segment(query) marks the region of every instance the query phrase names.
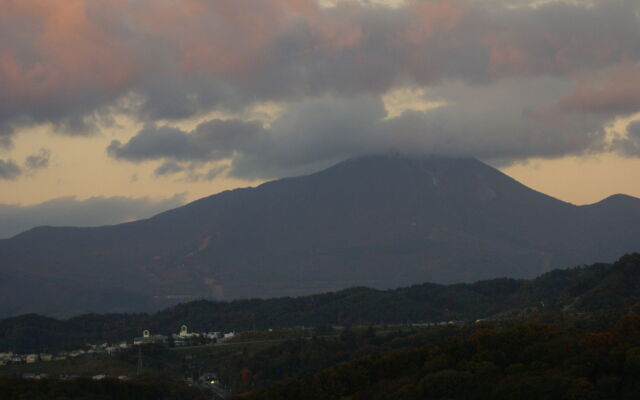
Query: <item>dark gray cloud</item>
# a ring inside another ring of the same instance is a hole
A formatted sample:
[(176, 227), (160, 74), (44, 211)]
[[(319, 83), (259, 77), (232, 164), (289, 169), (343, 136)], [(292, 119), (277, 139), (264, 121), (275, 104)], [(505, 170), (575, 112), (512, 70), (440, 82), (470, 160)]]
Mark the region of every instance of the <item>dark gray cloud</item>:
[[(221, 159), (229, 157), (236, 148), (257, 137), (262, 128), (258, 122), (246, 122), (239, 120), (212, 120), (201, 124), (192, 132), (188, 134), (176, 128), (164, 126), (159, 127), (151, 124), (146, 125), (139, 133), (125, 144), (115, 140), (108, 146), (107, 151), (112, 157), (132, 161), (140, 161), (152, 159), (167, 158), (178, 160), (195, 160), (208, 161)], [(172, 166), (163, 167), (159, 172), (169, 172)]]
[(627, 126), (627, 130), (629, 137), (636, 141), (640, 141), (640, 120), (637, 120), (633, 121)]
[[(300, 99), (329, 95), (343, 97), (381, 94), (402, 82), (429, 88), (452, 79), (472, 84), (493, 82), (511, 77), (561, 76), (570, 79), (623, 62), (637, 62), (640, 58), (640, 25), (637, 18), (639, 5), (636, 0), (616, 0), (587, 3), (558, 1), (535, 7), (508, 7), (504, 1), (427, 0), (407, 2), (407, 6), (396, 8), (358, 6), (344, 1), (337, 8), (319, 9), (315, 0), (290, 1), (198, 2), (197, 13), (193, 4), (180, 1), (168, 3), (146, 0), (116, 3), (85, 2), (85, 8), (73, 8), (64, 1), (44, 6), (34, 0), (25, 0), (5, 7), (0, 18), (0, 49), (7, 66), (0, 73), (0, 136), (7, 136), (24, 124), (51, 123), (60, 132), (75, 134), (94, 132), (115, 111), (125, 111), (142, 120), (183, 119), (215, 109), (238, 110), (260, 101), (296, 102)], [(68, 30), (45, 31), (48, 19), (67, 21)]]
[[(261, 127), (255, 122), (213, 120), (201, 124), (190, 133), (173, 128), (146, 127), (127, 143), (113, 142), (109, 150), (111, 156), (135, 162), (159, 159), (165, 161), (155, 172), (160, 175), (184, 173), (186, 177), (193, 176), (198, 166), (210, 161), (231, 160), (228, 175), (248, 179), (281, 177), (309, 172), (349, 157), (378, 152), (427, 153), (444, 155), (471, 156), (502, 163), (532, 156), (549, 157), (605, 150), (603, 125), (607, 118), (599, 115), (581, 116), (561, 112), (553, 102), (572, 85), (558, 78), (529, 78), (511, 82), (501, 82), (472, 86), (456, 83), (438, 86), (429, 93), (431, 100), (447, 99), (448, 103), (426, 111), (408, 111), (389, 119), (383, 100), (372, 96), (340, 97), (329, 96), (301, 101), (291, 105), (268, 127)], [(517, 94), (527, 93), (526, 97)]]
[(12, 180), (18, 178), (22, 174), (22, 170), (14, 161), (10, 160), (4, 160), (0, 159), (0, 179)]
[(173, 197), (161, 200), (152, 200), (145, 198), (108, 197), (95, 197), (84, 200), (79, 200), (73, 197), (61, 197), (38, 204), (29, 206), (25, 206), (10, 204), (0, 204), (0, 238), (7, 238), (31, 228), (44, 225), (59, 226), (96, 226), (114, 224), (149, 217), (160, 212), (182, 205), (185, 201), (185, 194), (178, 194)]
[(48, 167), (50, 156), (50, 150), (43, 148), (39, 152), (26, 157), (24, 167), (22, 167), (12, 160), (4, 160), (0, 159), (0, 179), (10, 180), (14, 180), (22, 176), (26, 171), (28, 175), (40, 169)]
[(211, 181), (223, 174), (227, 172), (229, 168), (223, 165), (219, 166), (208, 167), (206, 166), (202, 167), (197, 164), (193, 163), (186, 168), (185, 167), (186, 173), (184, 179), (191, 182), (207, 181)]
[(640, 157), (640, 120), (634, 120), (627, 126), (626, 135), (623, 137), (616, 137), (611, 144), (611, 149), (627, 157)]
[(185, 168), (180, 164), (173, 161), (167, 161), (162, 164), (155, 169), (154, 174), (158, 176), (164, 176), (173, 175), (177, 173), (182, 172)]
[(10, 149), (13, 147), (13, 143), (10, 137), (0, 135), (0, 149)]
[(28, 169), (32, 170), (36, 170), (46, 168), (50, 165), (49, 164), (51, 153), (49, 149), (43, 148), (39, 150), (39, 152), (31, 155), (27, 157), (25, 161), (25, 165)]
[(160, 177), (174, 176), (179, 173), (184, 172), (179, 179), (191, 182), (206, 181), (211, 181), (227, 171), (228, 167), (224, 165), (211, 166), (201, 162), (184, 162), (166, 161), (156, 168), (153, 174)]

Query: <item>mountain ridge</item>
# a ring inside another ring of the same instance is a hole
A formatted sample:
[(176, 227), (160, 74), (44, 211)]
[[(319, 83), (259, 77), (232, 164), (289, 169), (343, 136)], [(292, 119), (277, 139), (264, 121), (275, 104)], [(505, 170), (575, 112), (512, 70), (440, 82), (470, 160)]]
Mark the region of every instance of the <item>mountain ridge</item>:
[(201, 300), (175, 305), (152, 314), (86, 314), (62, 320), (32, 314), (0, 319), (0, 351), (48, 351), (95, 342), (114, 342), (129, 339), (146, 329), (163, 334), (171, 333), (184, 323), (195, 331), (212, 331), (307, 327), (420, 323), (431, 323), (455, 320), (472, 321), (485, 318), (503, 320), (547, 312), (574, 317), (595, 312), (595, 321), (604, 326), (630, 309), (640, 310), (640, 258), (640, 253), (625, 255), (612, 264), (597, 264), (550, 271), (531, 280), (503, 278), (476, 282), (447, 285), (421, 283), (402, 288), (382, 290), (360, 287), (354, 287), (335, 292), (296, 297), (236, 300), (227, 302)]
[[(0, 242), (17, 238), (25, 234), (30, 234), (34, 232), (44, 231), (48, 229), (90, 229), (119, 226), (135, 223), (152, 219), (181, 208), (190, 206), (201, 202), (216, 196), (240, 191), (257, 189), (275, 182), (287, 181), (311, 176), (326, 171), (333, 167), (329, 167), (328, 169), (310, 174), (293, 177), (287, 177), (265, 182), (255, 186), (240, 187), (226, 190), (194, 200), (181, 206), (161, 212), (150, 217), (121, 223), (92, 226), (49, 225), (41, 225), (33, 227), (7, 238), (0, 239)], [(615, 193), (593, 203), (581, 204), (574, 204), (552, 196), (540, 191), (527, 187), (529, 190), (574, 207), (586, 207), (599, 206), (613, 204), (618, 205), (623, 202), (627, 204), (631, 202), (635, 202), (640, 203), (640, 198), (623, 193)], [(333, 166), (335, 166), (361, 159), (377, 157), (381, 155), (368, 155), (345, 160)], [(486, 165), (476, 158), (464, 158), (475, 161)], [(398, 155), (394, 155), (389, 157), (406, 158), (412, 158)], [(448, 158), (448, 157), (426, 156), (430, 158)], [(505, 174), (505, 176), (518, 183), (515, 179)]]

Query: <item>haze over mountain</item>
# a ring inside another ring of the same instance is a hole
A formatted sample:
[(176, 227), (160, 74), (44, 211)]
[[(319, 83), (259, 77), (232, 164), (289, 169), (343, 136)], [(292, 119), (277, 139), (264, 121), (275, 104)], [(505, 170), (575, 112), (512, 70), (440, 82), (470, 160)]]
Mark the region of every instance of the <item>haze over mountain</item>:
[(67, 315), (84, 312), (137, 311), (154, 309), (181, 300), (201, 297), (225, 299), (311, 294), (355, 286), (390, 288), (428, 281), (446, 283), (502, 277), (530, 278), (550, 269), (600, 261), (611, 261), (626, 252), (640, 250), (640, 199), (618, 194), (589, 206), (575, 206), (534, 191), (476, 159), (462, 158), (383, 156), (354, 158), (312, 175), (269, 182), (258, 187), (223, 192), (145, 220), (97, 228), (39, 227), (0, 242), (0, 316), (31, 312), (53, 315)]

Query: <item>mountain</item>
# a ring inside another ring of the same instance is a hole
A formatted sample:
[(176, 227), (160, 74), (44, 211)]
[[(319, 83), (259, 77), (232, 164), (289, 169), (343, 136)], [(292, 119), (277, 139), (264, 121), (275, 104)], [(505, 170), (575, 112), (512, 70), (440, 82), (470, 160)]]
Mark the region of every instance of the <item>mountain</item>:
[(141, 221), (95, 228), (39, 227), (0, 242), (0, 316), (32, 312), (58, 316), (89, 312), (143, 311), (194, 298), (234, 299), (256, 297), (293, 296), (359, 286), (383, 289), (423, 282), (449, 283), (501, 277), (530, 278), (556, 267), (614, 260), (621, 253), (640, 250), (640, 199), (618, 195), (589, 206), (574, 206), (532, 190), (482, 162), (469, 158), (379, 156), (351, 159), (311, 175), (268, 182), (257, 187), (227, 191)]
[(163, 334), (173, 333), (185, 323), (193, 331), (242, 331), (256, 329), (333, 326), (403, 324), (410, 322), (473, 321), (480, 318), (507, 319), (534, 314), (557, 316), (561, 313), (568, 318), (581, 316), (580, 325), (591, 325), (590, 329), (608, 329), (621, 315), (633, 310), (640, 311), (640, 253), (625, 255), (613, 264), (595, 264), (590, 266), (550, 271), (532, 280), (498, 278), (484, 281), (446, 285), (425, 283), (397, 289), (379, 290), (360, 287), (346, 289), (336, 292), (306, 296), (263, 299), (239, 300), (227, 302), (200, 300), (177, 305), (152, 314), (86, 314), (63, 320), (32, 314), (0, 319), (0, 351), (37, 352), (81, 347), (86, 343), (117, 342), (130, 339), (146, 329)]

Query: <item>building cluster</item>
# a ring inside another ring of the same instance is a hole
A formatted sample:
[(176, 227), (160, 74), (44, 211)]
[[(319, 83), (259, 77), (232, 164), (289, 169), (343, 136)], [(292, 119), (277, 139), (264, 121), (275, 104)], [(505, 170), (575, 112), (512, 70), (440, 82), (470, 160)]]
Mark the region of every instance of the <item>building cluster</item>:
[(189, 332), (187, 326), (183, 325), (180, 330), (180, 332), (169, 335), (151, 334), (149, 330), (143, 331), (143, 336), (134, 338), (133, 345), (152, 344), (163, 344), (167, 345), (171, 342), (177, 347), (213, 344), (233, 338), (236, 334), (233, 332), (224, 333), (220, 332)]
[(69, 357), (69, 352), (61, 352), (56, 354), (44, 353), (22, 354), (15, 353), (11, 352), (5, 353), (0, 353), (0, 366), (11, 364), (20, 364), (24, 363), (28, 364), (35, 363), (40, 361), (44, 361), (65, 360)]
[[(22, 378), (36, 380), (49, 379), (49, 374), (45, 373), (36, 373), (26, 372), (21, 375)], [(96, 380), (101, 380), (109, 378), (112, 379), (117, 379), (121, 381), (126, 381), (130, 380), (130, 377), (125, 375), (120, 375), (116, 377), (110, 377), (105, 374), (99, 374), (97, 375), (91, 376), (91, 379)], [(77, 379), (81, 378), (80, 375), (71, 375), (63, 374), (57, 378), (65, 381)]]
[(21, 354), (10, 352), (0, 353), (0, 366), (11, 364), (30, 364), (38, 362), (61, 361), (75, 358), (83, 356), (104, 355), (113, 355), (130, 347), (130, 343), (125, 342), (115, 345), (105, 343), (97, 345), (88, 345), (83, 349), (77, 349), (69, 351), (61, 351), (54, 354), (50, 353), (43, 353)]
[[(61, 351), (54, 354), (50, 353), (19, 354), (12, 352), (0, 353), (0, 367), (12, 364), (30, 364), (38, 362), (61, 361), (84, 356), (107, 355), (114, 355), (131, 347), (131, 343), (125, 341), (118, 344), (102, 343), (104, 344), (88, 344), (85, 348), (68, 351)], [(151, 344), (152, 343), (169, 345), (170, 341), (176, 346), (191, 346), (213, 344), (233, 338), (236, 334), (233, 332), (224, 333), (220, 332), (189, 332), (187, 326), (183, 325), (178, 333), (170, 335), (153, 335), (147, 330), (144, 331), (142, 336), (138, 337), (133, 340), (133, 345)]]

